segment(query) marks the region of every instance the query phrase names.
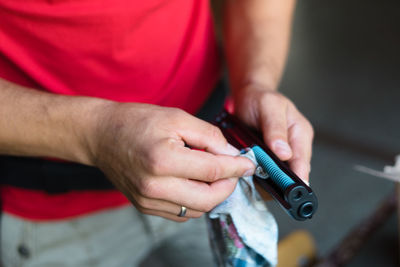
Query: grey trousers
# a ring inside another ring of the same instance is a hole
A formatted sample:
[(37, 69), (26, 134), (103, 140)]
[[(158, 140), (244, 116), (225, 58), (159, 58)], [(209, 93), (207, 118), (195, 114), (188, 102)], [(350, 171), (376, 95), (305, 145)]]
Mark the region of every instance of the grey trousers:
[(51, 222), (34, 222), (26, 220), (7, 214), (1, 214), (1, 260), (2, 266), (7, 267), (21, 266), (25, 267), (70, 266), (122, 267), (131, 266), (208, 266), (213, 265), (212, 255), (209, 247), (204, 218), (192, 220), (185, 223), (177, 223), (157, 217), (142, 215), (129, 205), (119, 208), (102, 211), (90, 215), (67, 220)]

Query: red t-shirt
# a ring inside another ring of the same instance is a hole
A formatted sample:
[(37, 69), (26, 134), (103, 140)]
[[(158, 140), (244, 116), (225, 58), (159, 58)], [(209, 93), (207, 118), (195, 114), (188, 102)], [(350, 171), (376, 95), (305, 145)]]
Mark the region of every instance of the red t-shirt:
[[(59, 94), (92, 96), (124, 102), (139, 102), (178, 107), (192, 113), (198, 110), (213, 88), (219, 76), (219, 62), (208, 0), (27, 0), (22, 2), (13, 0), (0, 0), (0, 77), (22, 85)], [(76, 191), (55, 195), (49, 195), (44, 192), (5, 186), (1, 186), (0, 191), (3, 211), (30, 219), (42, 220), (59, 219), (83, 214), (106, 208), (127, 204), (126, 198), (117, 191)]]

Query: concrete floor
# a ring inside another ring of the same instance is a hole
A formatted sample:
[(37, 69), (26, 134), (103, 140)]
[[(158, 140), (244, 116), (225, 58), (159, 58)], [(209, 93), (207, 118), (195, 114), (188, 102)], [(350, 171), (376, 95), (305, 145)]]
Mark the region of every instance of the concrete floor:
[[(276, 216), (282, 237), (297, 229), (306, 229), (314, 236), (320, 257), (326, 255), (345, 235), (349, 230), (370, 213), (385, 196), (393, 190), (394, 183), (354, 171), (354, 164), (360, 164), (381, 170), (385, 164), (392, 164), (391, 160), (396, 154), (400, 154), (400, 18), (400, 2), (395, 0), (374, 1), (370, 0), (362, 1), (351, 0), (327, 1), (309, 0), (298, 2), (294, 24), (293, 40), (287, 68), (281, 86), (281, 91), (292, 99), (303, 113), (310, 119), (316, 130), (316, 136), (312, 166), (311, 184), (319, 199), (319, 211), (313, 219), (307, 222), (296, 222), (283, 213), (274, 203), (270, 208)], [(151, 257), (145, 260), (143, 266), (186, 266), (178, 259), (189, 258), (191, 262), (190, 266), (212, 266), (212, 260), (208, 249), (204, 226), (201, 220), (193, 222), (196, 230), (192, 230), (190, 226), (182, 226), (182, 232), (161, 245)], [(397, 218), (393, 215), (390, 220), (375, 234), (348, 266), (352, 267), (381, 266), (399, 266)]]

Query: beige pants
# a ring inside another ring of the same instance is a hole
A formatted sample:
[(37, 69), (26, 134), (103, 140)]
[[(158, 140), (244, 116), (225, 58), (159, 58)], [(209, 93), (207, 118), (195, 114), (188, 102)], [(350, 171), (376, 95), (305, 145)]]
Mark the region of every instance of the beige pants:
[(1, 256), (2, 266), (7, 267), (22, 266), (26, 267), (67, 266), (78, 266), (114, 267), (138, 266), (142, 260), (141, 266), (203, 266), (212, 264), (211, 254), (208, 245), (204, 219), (191, 220), (186, 223), (176, 223), (152, 216), (145, 216), (138, 213), (133, 207), (129, 206), (116, 209), (108, 210), (70, 220), (41, 223), (36, 223), (3, 213), (1, 217)]

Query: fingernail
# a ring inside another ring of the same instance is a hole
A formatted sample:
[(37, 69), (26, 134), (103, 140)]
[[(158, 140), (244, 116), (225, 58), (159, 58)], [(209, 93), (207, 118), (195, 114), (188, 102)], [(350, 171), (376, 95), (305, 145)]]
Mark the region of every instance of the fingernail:
[(232, 156), (236, 156), (240, 154), (240, 151), (234, 147), (230, 144), (228, 143), (226, 147), (222, 152), (224, 154)]
[(273, 144), (275, 152), (283, 156), (290, 156), (292, 152), (290, 147), (287, 142), (286, 142), (282, 140), (278, 140)]

